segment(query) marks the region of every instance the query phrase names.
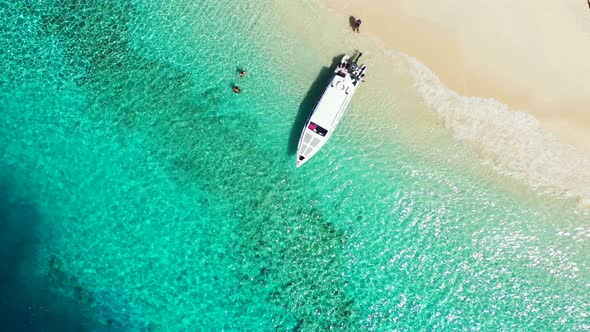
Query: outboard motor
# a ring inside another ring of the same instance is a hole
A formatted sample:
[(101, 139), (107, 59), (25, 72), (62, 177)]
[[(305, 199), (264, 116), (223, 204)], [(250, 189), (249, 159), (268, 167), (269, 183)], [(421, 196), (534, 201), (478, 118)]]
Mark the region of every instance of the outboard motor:
[(358, 61), (363, 54), (362, 52), (359, 52), (358, 56), (356, 58), (353, 63), (356, 64), (357, 64)]
[(352, 75), (357, 75), (358, 65), (358, 61), (363, 54), (362, 52), (359, 52), (354, 61), (350, 64), (349, 69)]

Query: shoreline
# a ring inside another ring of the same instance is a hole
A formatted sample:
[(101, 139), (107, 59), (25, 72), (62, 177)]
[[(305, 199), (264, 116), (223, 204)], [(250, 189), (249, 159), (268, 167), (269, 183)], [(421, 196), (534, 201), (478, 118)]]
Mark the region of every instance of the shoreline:
[[(495, 174), (524, 184), (533, 192), (571, 200), (587, 214), (590, 209), (590, 154), (582, 148), (585, 139), (590, 136), (590, 131), (575, 132), (569, 118), (562, 112), (552, 112), (555, 121), (565, 121), (568, 137), (575, 145), (547, 129), (547, 118), (539, 119), (539, 109), (533, 112), (507, 104), (497, 90), (497, 80), (485, 80), (480, 84), (470, 84), (465, 86), (482, 89), (484, 96), (470, 96), (441, 80), (432, 64), (401, 47), (383, 39), (375, 28), (377, 23), (387, 26), (387, 21), (374, 21), (362, 11), (356, 12), (352, 6), (361, 4), (354, 0), (316, 0), (312, 2), (275, 4), (284, 25), (304, 43), (311, 45), (305, 54), (330, 56), (352, 48), (366, 50), (366, 61), (379, 70), (371, 72), (369, 83), (382, 88), (368, 89), (356, 99), (356, 105), (361, 105), (365, 115), (400, 127), (394, 130), (398, 136), (402, 131), (410, 148), (424, 145), (424, 149), (440, 149), (430, 137), (433, 130), (443, 129), (459, 144), (463, 143), (480, 158), (472, 161), (491, 168)], [(409, 23), (403, 30), (396, 25), (388, 28), (402, 30), (395, 36), (406, 38), (407, 46), (426, 52), (443, 69), (443, 73), (456, 82), (464, 83), (454, 69), (460, 65), (462, 75), (483, 74), (462, 63), (460, 40), (430, 22), (407, 17), (399, 19)], [(349, 25), (350, 14), (363, 19), (360, 34), (354, 33)], [(329, 2), (349, 5), (345, 13), (325, 4)], [(429, 33), (440, 35), (424, 43), (417, 35)], [(390, 20), (391, 9), (397, 4), (386, 4), (380, 8)], [(517, 82), (534, 82), (535, 78), (519, 77)], [(517, 93), (512, 93), (523, 103), (534, 105)], [(513, 65), (505, 68), (507, 74), (511, 73)], [(555, 95), (561, 100), (565, 99), (556, 91)], [(566, 105), (576, 105), (575, 100)], [(582, 122), (580, 128), (586, 128)]]
[[(556, 137), (560, 142), (572, 145), (582, 153), (590, 156), (590, 112), (586, 111), (590, 101), (590, 85), (584, 83), (584, 77), (590, 77), (590, 58), (590, 11), (579, 4), (580, 18), (576, 15), (574, 3), (553, 4), (555, 17), (549, 17), (531, 3), (528, 7), (523, 5), (511, 11), (502, 8), (494, 9), (484, 15), (479, 15), (473, 10), (474, 6), (465, 4), (465, 15), (476, 16), (458, 21), (450, 9), (441, 4), (431, 4), (427, 7), (423, 4), (401, 0), (394, 1), (374, 0), (375, 6), (368, 6), (357, 0), (321, 0), (322, 4), (341, 15), (348, 16), (352, 15), (362, 18), (361, 34), (372, 35), (378, 38), (386, 49), (394, 49), (410, 55), (428, 66), (439, 78), (444, 85), (463, 96), (495, 99), (513, 109), (531, 114), (540, 122), (541, 127)], [(518, 13), (533, 8), (529, 23), (522, 21), (509, 21)], [(500, 18), (495, 27), (481, 28), (472, 24)], [(515, 33), (511, 39), (507, 30), (525, 27), (522, 33)], [(531, 32), (532, 27), (536, 28), (544, 27), (542, 31)], [(534, 52), (540, 50), (545, 53), (535, 57)], [(583, 14), (587, 14), (588, 20), (582, 22)], [(492, 38), (491, 30), (499, 38)], [(517, 40), (518, 36), (530, 38)], [(478, 33), (490, 38), (478, 37)], [(574, 44), (577, 48), (565, 48)], [(571, 57), (572, 50), (578, 53)], [(559, 59), (559, 67), (554, 63)]]

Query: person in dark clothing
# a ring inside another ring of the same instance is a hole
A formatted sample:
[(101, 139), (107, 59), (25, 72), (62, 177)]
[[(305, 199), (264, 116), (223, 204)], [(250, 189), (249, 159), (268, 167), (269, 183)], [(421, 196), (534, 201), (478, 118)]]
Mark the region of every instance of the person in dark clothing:
[(355, 32), (360, 33), (359, 29), (362, 22), (360, 18), (359, 20), (358, 18), (354, 21), (353, 30), (353, 31), (357, 31)]

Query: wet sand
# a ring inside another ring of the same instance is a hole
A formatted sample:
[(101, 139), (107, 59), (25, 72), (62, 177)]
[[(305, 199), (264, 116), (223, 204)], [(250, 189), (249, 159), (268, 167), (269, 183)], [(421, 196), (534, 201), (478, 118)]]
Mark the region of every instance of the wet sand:
[(571, 144), (585, 153), (590, 153), (590, 86), (586, 81), (590, 74), (590, 10), (584, 1), (567, 0), (556, 2), (545, 0), (538, 1), (526, 0), (516, 4), (506, 0), (497, 1), (492, 3), (481, 0), (441, 1), (433, 3), (422, 0), (373, 0), (369, 1), (353, 0), (322, 0), (323, 4), (341, 14), (362, 18), (361, 34), (375, 36), (383, 42), (384, 47), (404, 52), (424, 63), (440, 78), (443, 84), (462, 95), (493, 98), (515, 110), (525, 111), (539, 120), (542, 127), (555, 135), (562, 142)]

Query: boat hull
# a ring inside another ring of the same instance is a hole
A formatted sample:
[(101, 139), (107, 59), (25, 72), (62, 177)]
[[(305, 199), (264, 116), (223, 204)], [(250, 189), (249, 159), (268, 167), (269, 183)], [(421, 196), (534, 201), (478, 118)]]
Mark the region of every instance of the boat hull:
[(333, 73), (321, 97), (316, 104), (302, 131), (298, 146), (296, 166), (299, 167), (306, 163), (312, 157), (324, 146), (333, 133), (346, 111), (353, 95), (365, 74), (366, 66), (357, 67), (356, 61), (361, 56), (359, 55), (353, 63), (349, 61), (350, 57), (345, 55)]

